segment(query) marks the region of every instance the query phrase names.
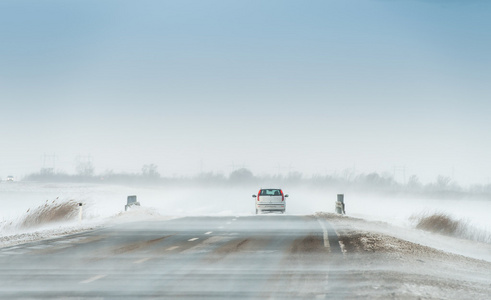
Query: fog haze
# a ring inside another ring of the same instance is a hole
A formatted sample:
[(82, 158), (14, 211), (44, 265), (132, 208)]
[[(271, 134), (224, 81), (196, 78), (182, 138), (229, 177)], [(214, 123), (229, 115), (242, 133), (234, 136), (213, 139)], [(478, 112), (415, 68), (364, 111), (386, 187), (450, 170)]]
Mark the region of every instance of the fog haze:
[(256, 174), (287, 174), (294, 171), (307, 175), (333, 173), (348, 169), (358, 172), (390, 172), (402, 180), (402, 168), (406, 178), (415, 173), (423, 181), (432, 181), (439, 175), (448, 176), (462, 184), (491, 183), (491, 147), (487, 132), (490, 127), (491, 37), (491, 4), (484, 1), (328, 1), (233, 1), (1, 1), (0, 6), (0, 115), (3, 127), (0, 151), (0, 177), (13, 176), (20, 177), (44, 167), (70, 173), (76, 172), (77, 159), (91, 159), (97, 172), (140, 172), (143, 164), (156, 164), (162, 176), (187, 176), (203, 172), (228, 173), (243, 166)]

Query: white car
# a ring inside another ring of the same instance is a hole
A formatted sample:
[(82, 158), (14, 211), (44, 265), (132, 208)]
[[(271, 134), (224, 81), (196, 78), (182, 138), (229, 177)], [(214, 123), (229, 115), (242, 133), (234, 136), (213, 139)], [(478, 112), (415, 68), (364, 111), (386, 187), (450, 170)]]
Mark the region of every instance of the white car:
[(282, 189), (260, 189), (257, 195), (252, 196), (255, 200), (256, 214), (260, 213), (264, 211), (278, 211), (284, 213), (286, 209), (286, 203), (285, 198), (289, 196), (283, 193)]

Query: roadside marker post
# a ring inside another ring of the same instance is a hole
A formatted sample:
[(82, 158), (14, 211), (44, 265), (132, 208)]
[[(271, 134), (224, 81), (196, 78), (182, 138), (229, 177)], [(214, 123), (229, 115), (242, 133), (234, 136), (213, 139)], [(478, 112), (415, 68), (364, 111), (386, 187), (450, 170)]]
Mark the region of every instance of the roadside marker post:
[(79, 209), (79, 224), (82, 220), (82, 215), (83, 207), (83, 203), (78, 203)]
[(346, 214), (345, 209), (344, 198), (344, 194), (338, 194), (337, 196), (337, 200), (335, 204), (335, 211), (336, 213), (345, 215)]

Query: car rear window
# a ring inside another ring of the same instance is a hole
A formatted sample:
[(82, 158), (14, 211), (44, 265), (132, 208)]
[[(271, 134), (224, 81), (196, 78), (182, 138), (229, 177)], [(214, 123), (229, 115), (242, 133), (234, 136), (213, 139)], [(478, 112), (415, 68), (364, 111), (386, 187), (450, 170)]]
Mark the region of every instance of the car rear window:
[(268, 195), (269, 196), (281, 196), (281, 190), (279, 189), (262, 189), (260, 193), (260, 195), (264, 196)]

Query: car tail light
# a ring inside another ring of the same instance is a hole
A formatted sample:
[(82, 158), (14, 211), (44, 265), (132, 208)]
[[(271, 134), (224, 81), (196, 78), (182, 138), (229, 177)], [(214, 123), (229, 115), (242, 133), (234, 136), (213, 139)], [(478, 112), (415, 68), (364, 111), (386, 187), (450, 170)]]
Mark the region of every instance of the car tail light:
[(282, 201), (284, 201), (284, 195), (282, 190), (280, 190), (281, 195), (282, 197)]
[(261, 190), (259, 190), (258, 193), (257, 197), (257, 201), (259, 201), (260, 194)]

